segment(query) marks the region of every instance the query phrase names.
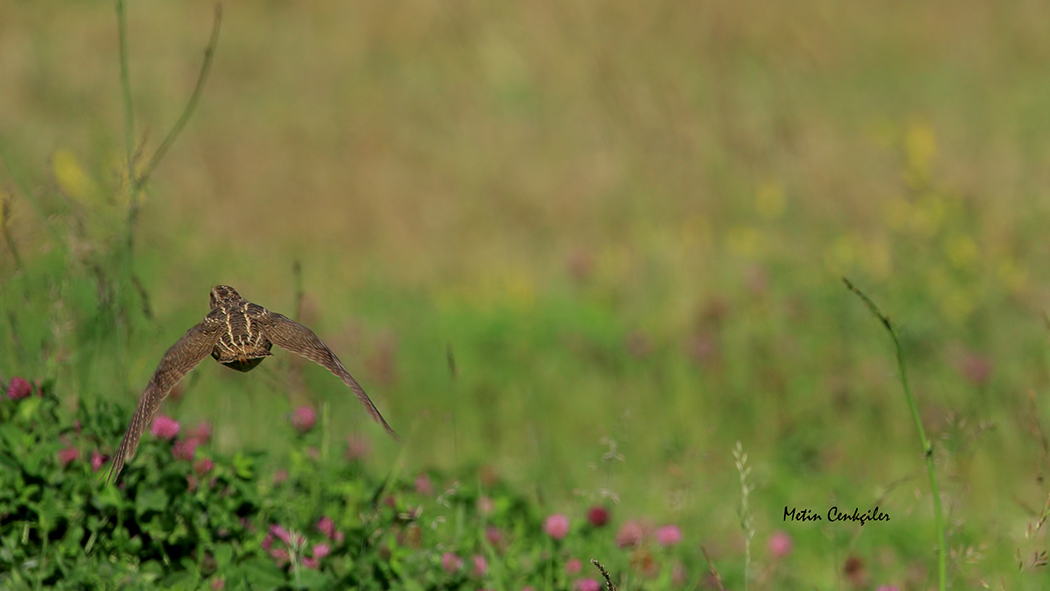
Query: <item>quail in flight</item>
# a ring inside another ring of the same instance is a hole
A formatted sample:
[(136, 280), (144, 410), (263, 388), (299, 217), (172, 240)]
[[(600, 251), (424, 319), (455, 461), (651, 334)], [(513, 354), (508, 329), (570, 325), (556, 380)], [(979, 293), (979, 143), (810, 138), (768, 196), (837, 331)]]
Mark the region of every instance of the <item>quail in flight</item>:
[(211, 290), (210, 299), (211, 310), (202, 322), (192, 328), (165, 353), (140, 399), (127, 430), (114, 456), (108, 482), (117, 476), (128, 459), (134, 454), (141, 437), (163, 400), (178, 382), (210, 354), (217, 361), (235, 370), (248, 372), (269, 356), (272, 344), (293, 352), (326, 368), (351, 388), (372, 418), (399, 442), (398, 436), (383, 418), (363, 389), (329, 348), (308, 328), (288, 318), (244, 299), (230, 286), (218, 285)]

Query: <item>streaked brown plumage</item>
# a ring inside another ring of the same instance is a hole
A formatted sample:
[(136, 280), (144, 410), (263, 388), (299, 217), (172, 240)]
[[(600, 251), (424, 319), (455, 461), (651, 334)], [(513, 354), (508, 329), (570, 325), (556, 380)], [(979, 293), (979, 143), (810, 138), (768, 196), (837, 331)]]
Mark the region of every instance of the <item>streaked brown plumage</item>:
[(331, 350), (308, 328), (280, 314), (274, 313), (241, 297), (232, 287), (220, 285), (210, 290), (211, 311), (200, 324), (193, 327), (167, 351), (141, 397), (127, 430), (115, 454), (107, 482), (115, 478), (135, 451), (142, 435), (165, 397), (179, 381), (209, 355), (228, 367), (245, 372), (255, 368), (265, 357), (271, 356), (270, 347), (275, 345), (300, 355), (326, 368), (352, 389), (373, 419), (384, 427), (395, 440), (400, 439), (386, 422), (362, 388)]

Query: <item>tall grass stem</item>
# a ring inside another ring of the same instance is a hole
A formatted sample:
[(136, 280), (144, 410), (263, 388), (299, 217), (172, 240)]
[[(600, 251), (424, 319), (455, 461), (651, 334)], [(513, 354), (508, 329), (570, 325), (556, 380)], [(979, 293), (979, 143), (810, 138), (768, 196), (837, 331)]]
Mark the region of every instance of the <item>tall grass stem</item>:
[(446, 357), (450, 378), (449, 384), (450, 396), (452, 403), (451, 420), (453, 432), (453, 441), (454, 465), (458, 466), (458, 431), (456, 417), (458, 404), (458, 400), (456, 384), (457, 370), (452, 344), (449, 342), (446, 349)]
[(751, 471), (751, 467), (747, 465), (748, 455), (743, 451), (742, 443), (737, 441), (734, 451), (735, 465), (738, 470), (741, 488), (741, 502), (739, 510), (740, 525), (745, 537), (744, 591), (748, 591), (750, 578), (751, 548), (751, 542), (755, 535), (754, 517), (749, 508), (749, 497), (755, 486), (748, 483), (748, 477)]
[(295, 310), (293, 319), (297, 322), (301, 322), (305, 295), (302, 273), (302, 267), (299, 260), (294, 260), (292, 269), (295, 288)]
[(934, 519), (937, 539), (938, 555), (938, 578), (940, 591), (945, 591), (947, 578), (946, 574), (947, 556), (946, 540), (939, 489), (935, 471), (933, 446), (926, 436), (915, 401), (910, 389), (902, 350), (897, 329), (889, 317), (881, 312), (871, 299), (855, 286), (846, 277), (842, 277), (845, 286), (860, 298), (876, 318), (880, 321), (891, 337), (895, 348), (897, 367), (903, 390), (918, 432), (926, 463), (934, 507)]

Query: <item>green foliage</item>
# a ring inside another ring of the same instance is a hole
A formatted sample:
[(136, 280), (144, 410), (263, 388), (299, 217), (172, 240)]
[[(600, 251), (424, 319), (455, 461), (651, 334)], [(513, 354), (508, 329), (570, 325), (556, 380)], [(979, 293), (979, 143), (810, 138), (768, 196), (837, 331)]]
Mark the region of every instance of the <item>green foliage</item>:
[(96, 585), (126, 576), (129, 581), (149, 582), (189, 568), (201, 574), (217, 570), (203, 558), (231, 539), (246, 539), (246, 523), (240, 518), (258, 513), (259, 495), (252, 480), (246, 479), (220, 463), (209, 475), (208, 485), (193, 491), (187, 487), (187, 476), (193, 472), (189, 463), (172, 461), (170, 443), (151, 438), (143, 444), (136, 458), (136, 469), (129, 470), (117, 485), (104, 486), (92, 459), (104, 450), (111, 450), (122, 434), (129, 416), (121, 409), (104, 401), (81, 405), (74, 421), (61, 421), (57, 398), (49, 384), (41, 388), (42, 394), (18, 401), (4, 400), (0, 408), (4, 446), (0, 453), (5, 469), (0, 514), (3, 547), (0, 570), (9, 571), (13, 582), (24, 580), (59, 586)]
[[(34, 395), (18, 400), (0, 399), (0, 475), (0, 587), (16, 589), (49, 586), (60, 589), (101, 588), (116, 582), (122, 588), (197, 589), (224, 585), (228, 589), (470, 589), (480, 586), (511, 588), (526, 584), (567, 590), (587, 572), (566, 572), (567, 562), (595, 555), (608, 557), (612, 569), (629, 569), (628, 555), (616, 547), (609, 529), (577, 524), (565, 539), (555, 540), (545, 534), (535, 505), (500, 481), (488, 481), (473, 471), (462, 481), (446, 477), (437, 489), (425, 473), (410, 482), (392, 474), (382, 479), (371, 477), (358, 461), (320, 457), (318, 430), (299, 435), (286, 467), (274, 473), (264, 453), (238, 453), (232, 457), (213, 454), (204, 440), (193, 458), (176, 459), (178, 445), (197, 436), (186, 432), (169, 441), (148, 434), (116, 483), (107, 484), (101, 455), (114, 449), (126, 426), (128, 412), (104, 401), (81, 404), (73, 416), (62, 411), (52, 383), (44, 383)], [(672, 547), (654, 551), (640, 545), (635, 552), (659, 589), (668, 586), (677, 557)]]

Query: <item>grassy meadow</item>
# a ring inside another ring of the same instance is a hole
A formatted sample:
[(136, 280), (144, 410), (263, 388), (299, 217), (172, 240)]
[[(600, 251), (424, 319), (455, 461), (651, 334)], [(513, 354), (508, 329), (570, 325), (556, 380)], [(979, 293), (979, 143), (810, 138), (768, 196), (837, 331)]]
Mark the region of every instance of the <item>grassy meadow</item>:
[[(396, 558), (450, 572), (442, 554), (485, 549), (489, 574), (427, 579), (415, 589), (578, 589), (579, 581), (534, 565), (578, 557), (586, 577), (602, 579), (586, 560), (600, 558), (620, 589), (936, 589), (937, 552), (931, 492), (918, 435), (899, 382), (892, 340), (840, 278), (846, 275), (897, 323), (919, 416), (930, 439), (944, 507), (949, 588), (1040, 589), (1047, 587), (1050, 356), (1045, 226), (1050, 217), (1050, 5), (1031, 2), (838, 3), (809, 0), (442, 2), (227, 2), (213, 62), (196, 111), (139, 193), (134, 180), (182, 112), (197, 79), (215, 10), (209, 2), (135, 2), (126, 7), (133, 130), (128, 150), (116, 11), (112, 2), (0, 2), (0, 308), (0, 382), (23, 378), (55, 399), (56, 420), (69, 422), (91, 404), (131, 411), (165, 349), (207, 313), (210, 287), (231, 284), (247, 299), (310, 325), (355, 375), (404, 442), (390, 441), (337, 378), (284, 352), (244, 375), (205, 359), (160, 411), (186, 425), (209, 422), (214, 430), (208, 454), (242, 461), (223, 475), (265, 474), (288, 468), (304, 487), (303, 524), (335, 511), (339, 475), (405, 489), (404, 504), (424, 506), (422, 544), (391, 538)], [(458, 485), (523, 508), (510, 546), (443, 529), (448, 522), (485, 531), (485, 510), (468, 519), (433, 497)], [(154, 441), (124, 469), (129, 483), (181, 482)], [(877, 504), (887, 522), (784, 521), (785, 509), (868, 511)], [(342, 460), (348, 437), (362, 450), (352, 468), (307, 468), (309, 448), (321, 449), (323, 462)], [(294, 408), (317, 408), (318, 428), (303, 436), (288, 425)], [(0, 525), (0, 537), (28, 543), (36, 526), (24, 520)], [(627, 523), (641, 524), (652, 549), (615, 542)], [(549, 515), (566, 515), (572, 526), (564, 547), (550, 541)], [(97, 416), (98, 433), (118, 434), (97, 448), (112, 454), (124, 424)], [(79, 493), (117, 506), (117, 488), (86, 483)], [(742, 519), (737, 443), (747, 455), (747, 511)], [(11, 585), (49, 586), (23, 562)], [(338, 588), (388, 588), (366, 576), (346, 575)], [(5, 398), (4, 425), (33, 420)], [(133, 551), (116, 541), (99, 560), (126, 561)], [(609, 509), (608, 526), (584, 526), (594, 505)], [(178, 585), (215, 589), (214, 580), (198, 574)], [(22, 482), (0, 461), (0, 489)], [(679, 527), (680, 543), (658, 536), (665, 524)], [(95, 449), (62, 434), (86, 459)], [(326, 588), (291, 576), (289, 587)], [(256, 490), (251, 502), (281, 511)], [(265, 451), (252, 471), (242, 458)], [(360, 523), (362, 549), (374, 540)]]

